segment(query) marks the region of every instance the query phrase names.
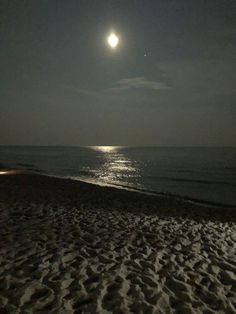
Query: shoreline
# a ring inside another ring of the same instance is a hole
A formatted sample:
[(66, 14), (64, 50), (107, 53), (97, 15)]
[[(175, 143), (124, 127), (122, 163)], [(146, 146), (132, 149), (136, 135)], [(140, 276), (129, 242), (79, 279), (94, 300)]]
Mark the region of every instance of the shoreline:
[(75, 181), (76, 182), (90, 184), (94, 186), (111, 188), (133, 192), (135, 192), (144, 195), (148, 195), (155, 196), (161, 198), (170, 198), (181, 201), (194, 204), (203, 207), (221, 208), (234, 209), (236, 212), (236, 204), (226, 204), (219, 202), (209, 201), (201, 199), (189, 197), (187, 196), (176, 194), (165, 192), (159, 192), (152, 190), (138, 188), (126, 185), (111, 183), (98, 182), (88, 179), (69, 177), (71, 176), (65, 177), (61, 176), (47, 173), (40, 170), (29, 170), (21, 168), (7, 168), (0, 164), (0, 171), (7, 171), (12, 174), (21, 174), (38, 175), (44, 177), (50, 177), (58, 179)]
[[(38, 181), (48, 183), (48, 187), (50, 190), (51, 184), (57, 183), (63, 187), (72, 186), (73, 189), (78, 190), (85, 187), (87, 194), (90, 189), (102, 195), (103, 197), (111, 193), (111, 195), (119, 198), (121, 195), (125, 201), (130, 197), (133, 201), (137, 199), (139, 201), (147, 201), (151, 202), (151, 212), (164, 215), (187, 216), (191, 216), (193, 212), (197, 212), (197, 216), (200, 219), (207, 219), (212, 215), (211, 219), (217, 219), (221, 220), (230, 219), (236, 222), (236, 205), (231, 205), (204, 201), (167, 193), (150, 192), (141, 191), (138, 189), (127, 188), (120, 186), (106, 185), (69, 178), (61, 177), (40, 172), (36, 172), (29, 170), (21, 169), (5, 168), (5, 170), (1, 167), (2, 171), (7, 171), (8, 173), (0, 176), (0, 184), (2, 179), (4, 182), (4, 178), (11, 177), (13, 178), (12, 182), (14, 182), (14, 178), (21, 178), (25, 177), (32, 178), (33, 181), (38, 178)], [(159, 206), (157, 206), (158, 203), (164, 205)]]
[(29, 173), (0, 175), (0, 312), (7, 313), (112, 313), (221, 313), (234, 313), (236, 309), (235, 299), (236, 295), (236, 211), (232, 208), (214, 208), (195, 204), (169, 197), (160, 197), (109, 187), (102, 187), (69, 179), (63, 179)]
[[(103, 183), (95, 182), (89, 180), (78, 178), (80, 179), (75, 179), (72, 177), (68, 177), (68, 179), (75, 181), (84, 182), (90, 184), (92, 184), (98, 186), (111, 187), (119, 189), (123, 189), (128, 191), (135, 192), (147, 195), (151, 195), (159, 197), (168, 197), (188, 202), (196, 204), (202, 206), (218, 207), (223, 208), (235, 208), (236, 211), (236, 204), (226, 204), (218, 202), (209, 201), (196, 198), (192, 198), (187, 196), (180, 195), (166, 192), (159, 192), (152, 190), (145, 189), (128, 186), (128, 185)], [(42, 175), (51, 176), (57, 178), (67, 179), (66, 177), (62, 177), (58, 176), (44, 174)]]

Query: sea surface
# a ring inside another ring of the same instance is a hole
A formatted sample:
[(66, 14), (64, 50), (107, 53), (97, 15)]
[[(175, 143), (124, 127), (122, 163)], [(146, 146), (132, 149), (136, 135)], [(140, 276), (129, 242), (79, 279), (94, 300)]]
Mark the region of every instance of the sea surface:
[(163, 193), (172, 194), (194, 199), (231, 205), (236, 205), (236, 148), (188, 148), (180, 147), (176, 148), (170, 147), (131, 147), (109, 146), (74, 147), (9, 146), (0, 146), (0, 163), (8, 167), (14, 167), (37, 171), (51, 175), (81, 180), (98, 184), (113, 185), (125, 188), (131, 188), (159, 193)]

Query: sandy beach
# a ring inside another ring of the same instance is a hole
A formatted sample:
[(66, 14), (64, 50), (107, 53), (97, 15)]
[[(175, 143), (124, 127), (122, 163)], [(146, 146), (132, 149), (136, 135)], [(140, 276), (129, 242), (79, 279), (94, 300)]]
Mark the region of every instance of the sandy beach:
[(16, 174), (0, 175), (0, 313), (182, 313), (236, 313), (236, 208), (204, 206), (176, 198), (164, 196), (154, 196), (107, 187), (102, 187), (75, 181), (24, 173)]

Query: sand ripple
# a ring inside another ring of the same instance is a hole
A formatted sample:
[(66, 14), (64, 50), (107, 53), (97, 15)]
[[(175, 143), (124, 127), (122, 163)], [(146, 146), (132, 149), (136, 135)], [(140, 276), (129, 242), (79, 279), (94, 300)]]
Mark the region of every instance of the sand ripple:
[[(205, 219), (195, 219), (194, 215), (188, 217), (174, 216), (166, 217), (157, 213), (146, 213), (150, 204), (140, 203), (140, 208), (126, 209), (126, 201), (120, 197), (117, 208), (105, 200), (99, 201), (97, 207), (91, 206), (89, 200), (76, 203), (70, 198), (64, 198), (63, 204), (56, 197), (45, 200), (45, 194), (41, 191), (37, 202), (27, 201), (17, 198), (11, 200), (1, 199), (0, 205), (0, 313), (206, 313), (236, 313), (236, 226), (234, 222)], [(107, 205), (101, 206), (104, 201)]]

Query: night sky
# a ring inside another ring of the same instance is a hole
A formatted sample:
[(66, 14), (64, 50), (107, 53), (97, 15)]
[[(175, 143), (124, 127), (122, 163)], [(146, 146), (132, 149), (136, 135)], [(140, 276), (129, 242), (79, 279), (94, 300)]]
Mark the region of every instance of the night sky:
[[(134, 1), (74, 0), (55, 1), (51, 0), (0, 0), (0, 145), (118, 145), (197, 146), (236, 146), (236, 1), (226, 0), (185, 1), (157, 0)], [(113, 50), (107, 45), (106, 37), (112, 29), (120, 38), (120, 44)]]

